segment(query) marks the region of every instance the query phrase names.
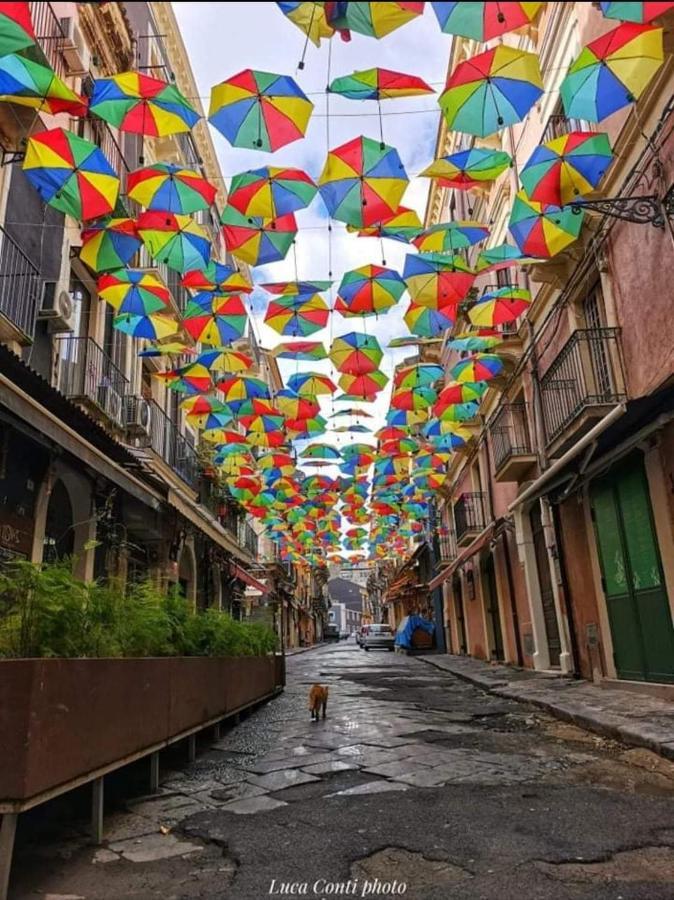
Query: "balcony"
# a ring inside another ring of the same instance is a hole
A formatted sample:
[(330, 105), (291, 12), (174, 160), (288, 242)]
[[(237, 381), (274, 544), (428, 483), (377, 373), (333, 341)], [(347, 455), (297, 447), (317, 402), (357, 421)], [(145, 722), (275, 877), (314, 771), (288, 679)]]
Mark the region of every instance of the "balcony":
[(58, 373), (58, 388), (67, 398), (80, 402), (98, 415), (102, 414), (113, 425), (123, 427), (125, 400), (129, 392), (129, 382), (120, 370), (98, 344), (90, 338), (65, 337), (59, 339), (57, 344), (60, 361)]
[(15, 341), (21, 344), (30, 344), (33, 338), (43, 290), (43, 283), (37, 267), (2, 227), (0, 227), (0, 340)]
[(51, 2), (30, 2), (30, 11), (38, 46), (48, 64), (58, 77), (63, 78), (68, 75), (63, 52), (66, 41), (66, 36), (59, 18), (55, 13)]
[(495, 476), (495, 480), (501, 482), (519, 482), (536, 462), (537, 458), (530, 435), (528, 415), (528, 404), (521, 402), (502, 404), (494, 417), (490, 426), (491, 444)]
[(571, 336), (541, 379), (541, 392), (546, 448), (550, 456), (559, 456), (564, 452), (615, 406), (627, 399), (620, 341), (620, 328), (594, 328), (575, 331)]
[(454, 516), (457, 546), (465, 546), (471, 543), (486, 527), (486, 517), (485, 513), (486, 497), (483, 492), (468, 492), (460, 495), (454, 506)]
[(252, 527), (247, 522), (239, 520), (238, 543), (249, 552), (254, 559), (258, 559), (258, 536)]
[(155, 401), (147, 401), (150, 407), (149, 426), (149, 447), (172, 469), (189, 485), (194, 488), (198, 480), (199, 470), (197, 454), (194, 448), (180, 431), (176, 424)]
[(445, 526), (441, 526), (438, 530), (438, 541), (439, 561), (441, 565), (446, 565), (452, 562), (457, 557), (456, 544), (456, 534), (452, 528)]

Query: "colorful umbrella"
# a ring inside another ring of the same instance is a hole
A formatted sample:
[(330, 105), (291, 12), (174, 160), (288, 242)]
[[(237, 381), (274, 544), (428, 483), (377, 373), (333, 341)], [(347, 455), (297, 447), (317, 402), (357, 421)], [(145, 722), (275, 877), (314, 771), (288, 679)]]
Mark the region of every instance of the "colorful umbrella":
[(322, 443), (316, 443), (308, 445), (299, 455), (303, 458), (314, 458), (329, 460), (340, 460), (343, 456), (336, 448), (328, 444)]
[(229, 343), (242, 337), (245, 331), (247, 320), (246, 310), (240, 295), (221, 295), (208, 292), (203, 292), (190, 299), (183, 314), (182, 324), (185, 329), (194, 339), (210, 346), (218, 347)]
[(476, 276), (459, 257), (451, 257), (438, 254), (407, 254), (405, 261), (403, 276), (411, 297), (415, 304), (443, 311), (449, 306), (454, 306), (463, 300), (473, 285)]
[(463, 383), (455, 382), (447, 385), (442, 389), (438, 395), (437, 400), (433, 408), (434, 415), (440, 417), (447, 408), (458, 404), (461, 405), (479, 401), (487, 390), (487, 385), (483, 382), (465, 382)]
[(296, 465), (294, 457), (287, 453), (271, 453), (261, 456), (257, 461), (258, 468), (265, 471), (265, 478), (268, 477), (266, 473), (270, 470), (278, 471), (283, 475), (291, 475), (295, 470)]
[(450, 253), (469, 247), (488, 238), (490, 231), (489, 226), (470, 221), (451, 221), (453, 222), (440, 223), (430, 227), (417, 236), (412, 242), (421, 252)]
[(148, 209), (180, 214), (184, 215), (206, 209), (213, 204), (217, 192), (216, 188), (197, 172), (172, 163), (161, 162), (129, 173), (127, 180), (127, 196)]
[(207, 291), (218, 293), (249, 293), (253, 292), (253, 286), (244, 275), (232, 266), (215, 261), (211, 259), (204, 270), (197, 269), (186, 272), (181, 279), (181, 286), (198, 292)]
[(397, 151), (391, 147), (365, 137), (358, 137), (328, 152), (328, 157), (318, 182), (320, 193), (331, 217), (359, 228), (376, 224), (396, 213), (408, 182), (406, 173)]
[(522, 266), (527, 264), (537, 262), (535, 258), (526, 256), (516, 247), (506, 243), (503, 243), (479, 252), (476, 262), (475, 268), (478, 273), (496, 271), (516, 265)]
[(395, 409), (414, 411), (426, 410), (436, 402), (437, 398), (437, 393), (432, 389), (425, 387), (419, 387), (411, 389), (398, 389), (393, 392), (391, 399), (391, 407)]
[(238, 402), (259, 398), (264, 399), (269, 399), (269, 388), (262, 380), (248, 376), (241, 376), (226, 379), (218, 383), (218, 390), (223, 393), (225, 402), (231, 406)]
[(292, 390), (285, 388), (278, 392), (275, 397), (275, 401), (280, 411), (289, 419), (295, 420), (300, 419), (309, 419), (318, 415), (320, 411), (320, 406), (318, 402), (307, 397), (301, 395)]
[(175, 214), (167, 212), (149, 211), (140, 214), (138, 218), (138, 231), (149, 253), (156, 262), (163, 263), (169, 268), (184, 274), (188, 270), (205, 269), (210, 259), (210, 242), (206, 231), (188, 216)]
[(328, 290), (333, 284), (332, 280), (304, 280), (300, 281), (292, 281), (268, 283), (262, 283), (257, 285), (267, 291), (275, 295), (301, 294), (320, 293)]
[(426, 411), (414, 411), (390, 409), (386, 415), (386, 423), (390, 426), (409, 430), (427, 421), (427, 415)]
[[(253, 366), (254, 362), (253, 357), (239, 350), (236, 350), (230, 347), (217, 347), (214, 349), (201, 352), (195, 361), (205, 365), (210, 371), (220, 373), (238, 373), (250, 370)], [(231, 312), (226, 315), (231, 316)], [(231, 325), (231, 319), (228, 319)]]
[(309, 335), (325, 327), (329, 316), (329, 309), (325, 300), (318, 294), (311, 295), (281, 295), (270, 302), (265, 315), (264, 322), (279, 334), (293, 337)]
[(437, 336), (454, 326), (454, 320), (450, 315), (453, 311), (453, 307), (447, 306), (442, 310), (436, 310), (411, 301), (403, 318), (412, 333), (423, 336)]
[(293, 438), (301, 440), (325, 434), (327, 422), (319, 415), (316, 416), (308, 418), (286, 418), (285, 425), (287, 434)]
[(315, 397), (321, 395), (329, 395), (334, 393), (337, 388), (328, 376), (315, 372), (304, 372), (292, 375), (288, 380), (288, 388), (301, 396)]
[(269, 416), (282, 416), (280, 411), (268, 397), (259, 396), (254, 397), (253, 396), (243, 399), (235, 399), (230, 401), (238, 423), (247, 428), (253, 420), (260, 417)]
[[(322, 38), (330, 38), (335, 34), (335, 29), (328, 21), (326, 6), (325, 2), (277, 2), (278, 6), (286, 17), (307, 35), (308, 39), (318, 47)], [(303, 68), (302, 62), (299, 68)]]
[(382, 390), (389, 383), (389, 378), (380, 371), (374, 371), (366, 374), (356, 375), (344, 374), (339, 377), (339, 387), (350, 395), (360, 399), (374, 396)]
[(29, 2), (2, 2), (0, 6), (0, 56), (4, 56), (34, 45), (36, 40), (31, 17), (30, 6)]
[(465, 190), (471, 190), (486, 184), (500, 176), (512, 163), (511, 157), (504, 151), (472, 147), (437, 159), (422, 171), (419, 175), (437, 179), (439, 184), (444, 187)]
[(477, 353), (457, 362), (450, 371), (451, 378), (460, 383), (471, 382), (489, 381), (502, 373), (504, 366), (503, 361), (498, 355), (482, 353)]
[(186, 365), (170, 371), (155, 373), (155, 377), (163, 381), (169, 389), (179, 393), (190, 395), (198, 393), (206, 393), (213, 390), (214, 386), (211, 372), (201, 363), (192, 362)]
[(157, 312), (149, 315), (140, 315), (129, 313), (124, 313), (116, 316), (112, 323), (114, 328), (133, 337), (151, 340), (159, 340), (170, 335), (175, 334), (178, 330), (178, 323), (173, 316)]
[(514, 199), (508, 229), (522, 253), (546, 259), (554, 256), (578, 238), (582, 227), (584, 215), (582, 211), (575, 210), (570, 207), (561, 208), (553, 205), (544, 204), (528, 199), (524, 191), (519, 191)]
[(434, 89), (419, 77), (381, 68), (372, 68), (334, 79), (328, 87), (328, 92), (338, 94), (352, 100), (372, 100), (393, 99), (434, 93)]
[(663, 30), (654, 26), (624, 23), (593, 41), (585, 47), (570, 68), (560, 87), (560, 91), (566, 116), (593, 122), (599, 122), (616, 111), (635, 102), (643, 92), (663, 63)]
[(490, 327), (516, 321), (519, 316), (526, 311), (531, 303), (531, 295), (529, 291), (512, 286), (506, 286), (485, 294), (479, 300), (468, 312), (468, 317), (473, 325), (478, 326)]
[(232, 179), (228, 199), (229, 204), (245, 216), (269, 218), (273, 219), (305, 208), (312, 202), (317, 190), (316, 184), (304, 171), (294, 168), (268, 166), (237, 174)]
[(275, 219), (249, 216), (244, 215), (231, 206), (226, 206), (221, 215), (225, 245), (228, 251), (234, 256), (253, 266), (262, 265), (284, 259), (291, 247), (297, 233), (297, 224), (293, 214), (282, 215)]
[(369, 237), (388, 238), (402, 242), (408, 243), (423, 229), (423, 225), (416, 211), (400, 205), (393, 215), (389, 216), (374, 224), (360, 228), (356, 226), (347, 225), (347, 232), (355, 232), (361, 237)]
[[(0, 58), (0, 101), (9, 102), (51, 115), (66, 113), (72, 116), (79, 117), (86, 115), (87, 109), (86, 101), (65, 84), (52, 69), (24, 56), (10, 54)], [(2, 14), (0, 11), (0, 47), (3, 43), (2, 24)]]
[(428, 363), (422, 363), (402, 367), (396, 371), (395, 375), (394, 382), (396, 388), (414, 389), (418, 387), (428, 387), (435, 384), (440, 379), (444, 377), (444, 368), (440, 365)]
[(576, 131), (551, 140), (537, 147), (520, 173), (521, 182), (528, 197), (539, 202), (562, 206), (593, 191), (602, 179), (613, 158), (608, 136), (602, 133)]
[(158, 312), (170, 313), (170, 292), (158, 276), (143, 270), (125, 269), (102, 275), (97, 281), (97, 292), (102, 299), (109, 303), (118, 314), (126, 313), (143, 316)]
[(169, 342), (152, 344), (137, 352), (138, 357), (160, 358), (166, 356), (193, 355), (196, 351), (182, 341), (178, 340)]
[(95, 144), (61, 128), (38, 132), (29, 138), (23, 168), (28, 179), (38, 192), (45, 203), (78, 220), (94, 219), (112, 213), (116, 204), (120, 186), (120, 181), (104, 154)]
[(214, 86), (211, 91), (209, 121), (233, 146), (272, 152), (294, 141), (304, 137), (314, 106), (292, 77), (254, 70), (247, 69)]
[[(372, 414), (364, 410), (357, 408), (346, 408), (348, 409), (339, 410), (331, 415), (330, 418), (336, 418), (344, 416), (350, 416), (372, 418)], [(339, 398), (335, 398), (336, 402)]]
[(161, 80), (136, 72), (130, 71), (95, 80), (89, 111), (123, 131), (156, 137), (160, 137), (190, 131), (200, 117), (176, 87)]
[(138, 235), (136, 225), (133, 219), (122, 217), (107, 217), (90, 223), (81, 232), (82, 244), (79, 255), (80, 260), (95, 272), (122, 269), (130, 263), (142, 243)]
[[(226, 409), (224, 410), (201, 415), (187, 416), (190, 423), (202, 430), (206, 439), (212, 442), (218, 443), (222, 434), (222, 430), (233, 422), (233, 416), (230, 410)], [(217, 437), (213, 434), (217, 431)]]
[(487, 42), (493, 38), (522, 27), (530, 23), (544, 4), (540, 2), (469, 2), (431, 2), (441, 29), (444, 33), (466, 37), (481, 42)]
[(201, 395), (200, 394), (187, 397), (181, 401), (180, 405), (190, 420), (194, 420), (198, 424), (201, 417), (207, 416), (213, 414), (231, 414), (229, 407), (219, 398), (214, 395)]
[(650, 22), (655, 18), (661, 16), (674, 7), (674, 2), (650, 2), (646, 0), (646, 2), (599, 2), (602, 13), (606, 18), (617, 19), (644, 24)]
[(394, 2), (387, 0), (387, 2), (352, 2), (331, 4), (332, 9), (328, 13), (328, 21), (337, 30), (347, 29), (361, 34), (379, 39), (399, 28), (418, 16), (422, 15), (424, 8), (424, 2)]
[(393, 270), (375, 265), (368, 265), (346, 272), (339, 287), (334, 309), (345, 317), (377, 315), (395, 306), (406, 289), (405, 283), (399, 274)]
[(286, 437), (284, 429), (285, 420), (283, 416), (269, 415), (255, 417), (249, 421), (246, 433), (247, 442), (252, 446), (261, 447), (279, 447), (286, 443)]
[(340, 336), (335, 339), (330, 347), (329, 356), (335, 367), (339, 372), (354, 375), (362, 375), (376, 371), (383, 357), (383, 352), (376, 337), (360, 333), (349, 333)]
[(479, 404), (476, 402), (468, 402), (460, 404), (447, 404), (444, 408), (441, 413), (437, 414), (442, 422), (450, 422), (454, 423), (461, 422), (465, 422), (475, 417), (479, 410)]
[(501, 44), (459, 64), (448, 79), (445, 90), (439, 101), (449, 128), (481, 137), (486, 137), (503, 128), (521, 121), (543, 93), (543, 84), (537, 55)]
[(283, 342), (277, 345), (272, 351), (274, 356), (278, 358), (291, 359), (306, 361), (319, 361), (327, 358), (327, 354), (323, 343), (319, 341), (296, 341), (294, 342)]
[(504, 337), (502, 333), (494, 329), (487, 328), (485, 329), (477, 329), (474, 331), (460, 332), (456, 334), (447, 341), (447, 347), (460, 352), (472, 352), (489, 350), (497, 346), (503, 342)]

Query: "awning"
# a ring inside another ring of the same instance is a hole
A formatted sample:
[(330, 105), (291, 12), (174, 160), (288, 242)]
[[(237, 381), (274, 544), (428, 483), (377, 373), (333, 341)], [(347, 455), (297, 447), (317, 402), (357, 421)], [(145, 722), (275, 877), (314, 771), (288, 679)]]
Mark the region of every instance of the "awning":
[(453, 562), (432, 579), (428, 586), (429, 590), (434, 590), (450, 578), (459, 566), (481, 550), (487, 542), (491, 540), (494, 532), (495, 523), (491, 522), (478, 536), (478, 537), (459, 554)]
[(249, 586), (260, 592), (263, 595), (269, 594), (269, 589), (267, 585), (257, 579), (241, 567), (235, 563), (230, 563), (230, 570), (232, 574)]

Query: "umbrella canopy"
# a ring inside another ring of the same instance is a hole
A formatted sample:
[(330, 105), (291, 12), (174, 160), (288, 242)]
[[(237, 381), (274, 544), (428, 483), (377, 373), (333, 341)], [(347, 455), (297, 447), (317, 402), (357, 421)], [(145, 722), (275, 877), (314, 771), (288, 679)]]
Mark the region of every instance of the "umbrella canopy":
[(303, 397), (313, 397), (333, 394), (337, 388), (329, 377), (320, 373), (314, 372), (305, 372), (292, 375), (288, 380), (288, 388)]
[(327, 422), (319, 415), (307, 418), (298, 418), (296, 419), (288, 417), (285, 422), (286, 432), (293, 439), (303, 440), (325, 434)]
[(448, 79), (445, 90), (439, 101), (449, 128), (481, 137), (485, 137), (503, 128), (521, 122), (543, 92), (543, 84), (537, 55), (501, 44), (459, 64)]
[(220, 293), (249, 293), (253, 292), (253, 287), (244, 275), (231, 266), (210, 259), (204, 271), (197, 269), (186, 272), (181, 279), (181, 286), (196, 291), (210, 291)]
[(209, 292), (203, 292), (198, 294), (189, 301), (183, 314), (182, 324), (185, 329), (194, 339), (210, 346), (218, 347), (229, 343), (242, 337), (245, 331), (247, 320), (246, 310), (240, 295), (222, 295)]
[(197, 172), (172, 163), (156, 163), (129, 173), (127, 180), (127, 193), (130, 199), (151, 210), (157, 210), (184, 215), (206, 209), (213, 204), (217, 192), (215, 187)]
[(290, 389), (284, 388), (276, 394), (275, 401), (279, 409), (287, 418), (292, 420), (305, 419), (311, 419), (318, 415), (320, 411), (320, 404), (315, 400), (301, 395)]
[(36, 40), (31, 17), (30, 6), (29, 2), (2, 2), (0, 6), (0, 56), (4, 56), (34, 45)]
[(411, 301), (404, 317), (405, 322), (412, 333), (424, 337), (434, 337), (440, 335), (453, 326), (454, 322), (452, 315), (455, 307), (447, 306), (440, 311)]
[(405, 260), (403, 276), (411, 297), (415, 304), (443, 311), (448, 307), (454, 306), (464, 299), (474, 283), (475, 275), (468, 267), (466, 263), (458, 257), (445, 256), (441, 254), (408, 254)]
[[(218, 347), (214, 349), (205, 351), (200, 353), (195, 361), (205, 365), (211, 372), (224, 373), (239, 373), (253, 368), (253, 358), (249, 355), (239, 350), (236, 350), (231, 347)], [(229, 317), (228, 322), (232, 323)]]
[(198, 395), (200, 394), (187, 397), (181, 401), (180, 405), (190, 420), (194, 420), (198, 423), (199, 417), (217, 413), (222, 414), (231, 414), (229, 407), (219, 398), (215, 395)]
[(262, 265), (284, 259), (293, 243), (297, 233), (297, 223), (292, 213), (273, 218), (252, 217), (244, 215), (231, 206), (226, 206), (221, 215), (225, 245), (228, 251), (235, 257), (253, 266)]
[(506, 286), (490, 292), (482, 296), (479, 300), (468, 312), (468, 316), (472, 324), (478, 326), (491, 327), (515, 321), (520, 315), (526, 311), (531, 303), (531, 295), (529, 291), (512, 286)]
[(334, 310), (346, 317), (377, 315), (395, 306), (406, 289), (405, 283), (399, 274), (393, 270), (375, 265), (367, 265), (345, 273), (340, 284)]
[(398, 153), (394, 148), (366, 137), (358, 137), (328, 152), (327, 160), (318, 181), (320, 193), (331, 216), (350, 225), (360, 228), (378, 223), (395, 214), (408, 183), (408, 178)]
[(424, 7), (424, 2), (393, 2), (389, 0), (386, 2), (355, 2), (331, 4), (332, 9), (328, 16), (328, 20), (333, 27), (340, 30), (345, 29), (376, 38), (384, 37), (423, 13)]
[(140, 214), (137, 221), (139, 235), (153, 259), (182, 274), (189, 270), (206, 268), (210, 259), (210, 242), (206, 231), (188, 216), (165, 212), (149, 211)]
[(280, 447), (286, 443), (286, 437), (284, 429), (285, 420), (283, 416), (271, 415), (264, 415), (252, 418), (248, 424), (246, 434), (247, 441), (251, 446), (264, 447)]
[(416, 211), (400, 205), (395, 213), (372, 225), (360, 228), (356, 226), (347, 225), (347, 232), (355, 232), (361, 237), (367, 237), (388, 238), (402, 242), (408, 243), (423, 229), (423, 225)]
[(385, 388), (390, 379), (383, 373), (378, 371), (374, 371), (369, 373), (359, 375), (343, 374), (339, 377), (339, 387), (352, 396), (361, 399), (375, 396), (375, 395)]
[(472, 2), (468, 3), (464, 2), (432, 2), (432, 6), (441, 29), (444, 33), (463, 36), (480, 42), (487, 42), (493, 38), (522, 27), (533, 20), (544, 3), (540, 2)]
[(331, 38), (335, 33), (335, 28), (329, 23), (325, 3), (321, 2), (276, 2), (278, 6), (286, 17), (307, 35), (308, 39), (318, 47), (322, 38)]
[(504, 367), (503, 360), (494, 354), (478, 353), (457, 362), (450, 371), (451, 377), (459, 383), (489, 381), (502, 373)]
[(213, 390), (214, 386), (211, 372), (201, 363), (192, 362), (184, 366), (165, 372), (155, 373), (155, 377), (163, 381), (170, 390), (188, 395), (205, 393)]
[(447, 408), (456, 405), (463, 405), (479, 401), (487, 390), (487, 385), (483, 382), (466, 382), (462, 383), (458, 382), (447, 384), (440, 392), (433, 408), (434, 415), (440, 417), (444, 413)]
[(250, 69), (246, 69), (214, 86), (211, 91), (209, 121), (234, 147), (252, 148), (267, 152), (272, 152), (294, 141), (304, 137), (312, 111), (313, 105), (292, 77)]
[(114, 328), (133, 337), (151, 340), (158, 340), (176, 333), (179, 327), (176, 319), (171, 315), (164, 313), (158, 312), (146, 315), (138, 315), (131, 313), (123, 313), (115, 317), (113, 324)]
[(328, 91), (354, 100), (372, 100), (393, 99), (434, 93), (434, 89), (419, 77), (381, 68), (372, 68), (334, 79), (329, 86)]
[[(63, 113), (78, 117), (86, 115), (87, 109), (86, 101), (65, 84), (52, 69), (26, 57), (13, 54), (0, 57), (0, 100), (31, 108), (50, 115), (56, 115)], [(0, 12), (0, 47), (3, 43), (2, 24), (2, 15)]]
[(154, 343), (137, 352), (138, 357), (160, 358), (166, 356), (172, 356), (191, 355), (196, 352), (193, 348), (189, 346), (182, 341), (178, 340), (174, 341), (169, 341), (162, 343)]
[(530, 263), (537, 262), (535, 258), (526, 256), (516, 247), (506, 243), (503, 243), (481, 251), (478, 255), (475, 266), (477, 273), (496, 271), (516, 265), (525, 265)]
[(349, 333), (337, 337), (332, 343), (329, 354), (331, 360), (339, 372), (354, 375), (362, 375), (376, 371), (383, 357), (383, 352), (376, 337), (360, 333)]
[(473, 418), (477, 415), (479, 408), (479, 403), (475, 402), (468, 402), (460, 404), (446, 404), (441, 413), (436, 413), (442, 422), (464, 422)]
[(426, 411), (417, 411), (390, 409), (386, 415), (386, 421), (389, 426), (395, 427), (406, 430), (410, 430), (416, 426), (426, 422), (428, 417)]
[(127, 313), (137, 315), (147, 315), (158, 312), (169, 312), (170, 292), (158, 276), (142, 270), (124, 269), (102, 275), (97, 281), (97, 292), (101, 298), (110, 304), (118, 314)]
[(490, 227), (476, 222), (459, 220), (434, 225), (424, 231), (411, 242), (422, 252), (451, 253), (471, 246), (488, 238), (490, 231)]
[(395, 375), (394, 382), (396, 389), (400, 388), (411, 389), (419, 387), (428, 387), (434, 384), (444, 376), (444, 369), (441, 365), (426, 363), (422, 363), (403, 367), (397, 370)]
[(325, 300), (318, 294), (300, 295), (282, 295), (271, 300), (265, 315), (264, 322), (279, 334), (293, 337), (309, 335), (325, 327), (329, 316), (329, 309)]
[(452, 349), (462, 352), (473, 352), (489, 350), (497, 346), (503, 342), (504, 337), (502, 333), (492, 328), (481, 328), (474, 331), (460, 332), (451, 337), (447, 342), (447, 346)]
[(304, 171), (294, 168), (269, 166), (237, 174), (232, 179), (228, 199), (229, 204), (245, 216), (276, 218), (306, 208), (313, 199), (317, 190), (316, 184)]
[(582, 211), (574, 210), (570, 207), (562, 208), (552, 205), (544, 204), (528, 199), (524, 191), (519, 191), (514, 200), (508, 228), (522, 253), (542, 258), (551, 258), (577, 239), (581, 230), (584, 216)]
[(161, 80), (136, 72), (130, 71), (95, 80), (89, 111), (123, 131), (156, 137), (160, 137), (190, 131), (200, 117), (176, 87)]
[(324, 443), (314, 443), (309, 445), (298, 454), (303, 458), (315, 458), (329, 460), (341, 460), (342, 454), (334, 446)]
[(292, 359), (306, 361), (315, 361), (322, 360), (327, 358), (327, 353), (322, 342), (318, 341), (296, 341), (292, 342), (283, 342), (277, 345), (272, 351), (274, 356), (278, 358)]
[(79, 255), (81, 260), (95, 272), (122, 269), (129, 264), (142, 243), (138, 235), (135, 221), (129, 218), (112, 216), (89, 223), (81, 232), (82, 244)]
[(470, 190), (493, 181), (507, 169), (512, 163), (511, 157), (503, 151), (475, 147), (464, 150), (436, 159), (420, 173), (421, 176), (435, 178), (441, 186), (464, 190)]
[(593, 191), (602, 179), (613, 158), (608, 136), (602, 133), (576, 131), (546, 142), (535, 149), (520, 173), (521, 182), (528, 197), (539, 202), (562, 206)]
[(608, 18), (639, 23), (647, 23), (662, 15), (674, 7), (674, 2), (650, 2), (646, 0), (642, 2), (614, 2), (600, 2), (599, 5), (604, 16)]
[(333, 283), (332, 280), (303, 280), (301, 281), (292, 281), (268, 283), (262, 283), (258, 285), (268, 292), (277, 295), (321, 293), (328, 290)]
[(269, 399), (269, 390), (267, 385), (260, 379), (249, 376), (239, 376), (226, 379), (218, 383), (218, 389), (223, 395), (225, 402), (231, 405), (238, 402), (259, 398), (264, 399)]
[(103, 153), (95, 144), (61, 127), (38, 133), (29, 138), (22, 169), (45, 203), (78, 220), (94, 219), (112, 213), (116, 205), (120, 186), (119, 178)]

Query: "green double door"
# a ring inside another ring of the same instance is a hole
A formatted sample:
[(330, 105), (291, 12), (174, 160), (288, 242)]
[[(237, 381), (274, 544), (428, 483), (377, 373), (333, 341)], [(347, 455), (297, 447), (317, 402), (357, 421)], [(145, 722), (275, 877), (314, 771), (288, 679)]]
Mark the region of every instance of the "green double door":
[(591, 502), (613, 645), (615, 668), (620, 679), (661, 682), (674, 682), (674, 631), (654, 525), (643, 458), (640, 454), (591, 484)]

